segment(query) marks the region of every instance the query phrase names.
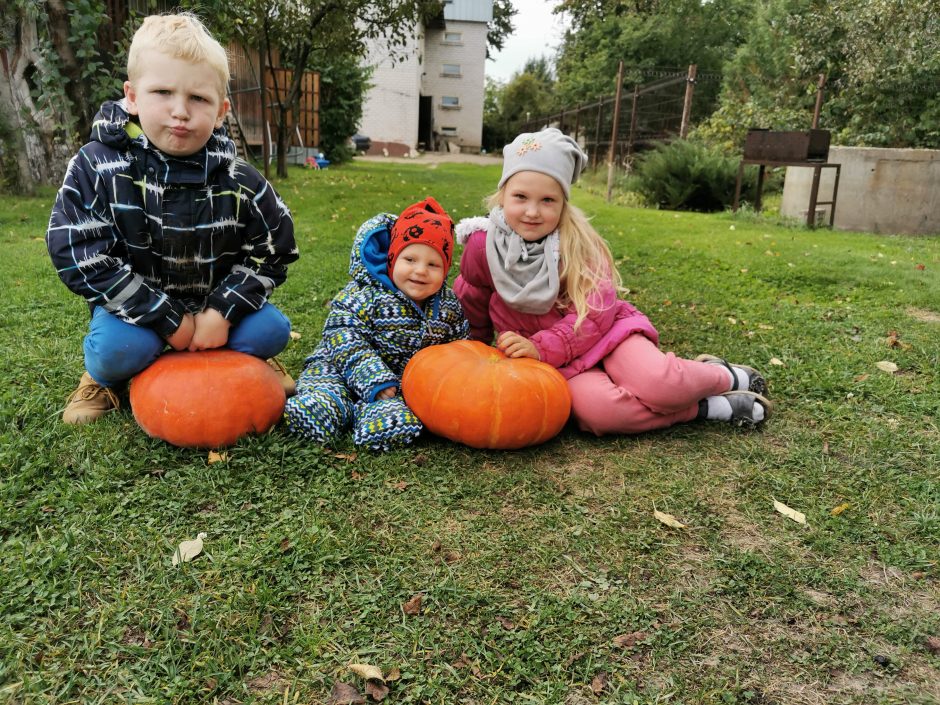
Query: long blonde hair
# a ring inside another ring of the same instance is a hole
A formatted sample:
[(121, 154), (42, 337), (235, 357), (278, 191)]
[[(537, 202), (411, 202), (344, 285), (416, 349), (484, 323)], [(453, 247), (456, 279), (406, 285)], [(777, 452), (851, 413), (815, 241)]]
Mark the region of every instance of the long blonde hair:
[[(557, 307), (565, 310), (573, 305), (577, 314), (575, 331), (592, 310), (598, 310), (595, 305), (600, 303), (594, 295), (611, 286), (618, 291), (621, 285), (621, 278), (614, 264), (612, 255), (607, 243), (593, 227), (585, 213), (565, 199), (558, 225), (560, 248), (560, 287)], [(502, 204), (505, 186), (487, 198), (487, 206), (491, 209)]]

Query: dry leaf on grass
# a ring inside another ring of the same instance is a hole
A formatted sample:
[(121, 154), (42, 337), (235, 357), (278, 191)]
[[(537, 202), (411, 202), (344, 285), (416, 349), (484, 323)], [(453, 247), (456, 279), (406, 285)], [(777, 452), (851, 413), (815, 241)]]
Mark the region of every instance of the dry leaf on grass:
[(604, 671), (600, 671), (593, 677), (590, 688), (595, 695), (601, 695), (607, 687), (608, 683), (608, 674)]
[(356, 460), (359, 454), (355, 452), (350, 453), (334, 453), (333, 457), (340, 459), (347, 460), (347, 462), (351, 462)]
[(403, 481), (393, 482), (395, 483), (390, 483), (390, 487), (399, 491), (404, 491), (409, 485), (408, 481)]
[(290, 332), (290, 339), (293, 340), (300, 340), (302, 336), (299, 332), (293, 330), (291, 331)]
[(887, 373), (892, 374), (898, 371), (898, 367), (895, 363), (888, 361), (880, 361), (876, 363), (876, 367), (881, 370)]
[(839, 516), (845, 511), (852, 506), (850, 502), (845, 502), (833, 508), (830, 512), (832, 516)]
[(203, 540), (208, 535), (201, 531), (194, 540), (187, 540), (180, 543), (173, 556), (172, 563), (174, 566), (182, 562), (189, 562), (203, 551)]
[(337, 681), (333, 686), (328, 703), (331, 705), (363, 705), (366, 701), (365, 697), (361, 695), (357, 689), (351, 685)]
[(347, 668), (366, 680), (377, 680), (384, 683), (384, 678), (381, 669), (369, 664), (355, 663), (357, 664), (349, 664)]
[(505, 630), (509, 631), (513, 631), (516, 627), (515, 623), (507, 617), (502, 616), (498, 616), (494, 618)]
[(929, 636), (925, 638), (925, 645), (929, 651), (935, 654), (940, 654), (940, 638), (933, 636)]
[(415, 616), (420, 614), (423, 600), (423, 593), (417, 593), (401, 606), (404, 613), (409, 616)]
[(773, 500), (773, 506), (776, 511), (785, 516), (798, 523), (805, 525), (807, 524), (806, 518), (804, 514), (776, 500)]
[(400, 669), (396, 666), (391, 668), (385, 678), (385, 682), (390, 682), (398, 680), (401, 676)]
[(619, 635), (612, 640), (614, 645), (621, 648), (631, 648), (648, 638), (648, 633), (641, 631), (637, 631), (632, 633)]
[(653, 514), (656, 519), (663, 524), (676, 529), (684, 529), (688, 527), (673, 516), (669, 514), (654, 510)]
[(371, 680), (366, 682), (365, 689), (366, 695), (373, 699), (375, 702), (380, 702), (385, 699), (389, 692), (389, 687), (384, 683)]
[(769, 362), (771, 365), (778, 366), (785, 366), (785, 363), (781, 360), (775, 357), (772, 357)]
[(225, 452), (209, 451), (207, 459), (208, 464), (213, 464), (219, 462), (224, 462), (228, 461), (228, 454)]

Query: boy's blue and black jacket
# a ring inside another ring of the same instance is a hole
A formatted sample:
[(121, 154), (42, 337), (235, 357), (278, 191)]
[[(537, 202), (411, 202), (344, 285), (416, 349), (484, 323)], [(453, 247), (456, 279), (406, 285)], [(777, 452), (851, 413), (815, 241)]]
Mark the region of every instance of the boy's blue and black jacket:
[(439, 291), (420, 306), (394, 286), (388, 273), (387, 262), (390, 231), (398, 217), (391, 214), (380, 214), (368, 220), (359, 228), (351, 250), (349, 270), (351, 281), (332, 300), (320, 343), (304, 366), (331, 364), (358, 400), (371, 402), (382, 389), (399, 385), (404, 368), (412, 356), (422, 348), (468, 338), (469, 327), (457, 298), (446, 282)]
[(221, 128), (215, 131), (204, 148), (189, 157), (172, 157), (151, 146), (137, 124), (132, 122), (121, 101), (104, 103), (94, 122), (91, 139), (72, 159), (53, 208), (46, 238), (49, 252), (59, 276), (70, 290), (131, 324), (147, 327), (166, 338), (178, 329), (184, 314), (214, 308), (233, 324), (262, 307), (274, 288), (285, 280), (287, 265), (298, 257), (289, 210), (271, 186), (257, 170), (236, 156), (234, 145)]

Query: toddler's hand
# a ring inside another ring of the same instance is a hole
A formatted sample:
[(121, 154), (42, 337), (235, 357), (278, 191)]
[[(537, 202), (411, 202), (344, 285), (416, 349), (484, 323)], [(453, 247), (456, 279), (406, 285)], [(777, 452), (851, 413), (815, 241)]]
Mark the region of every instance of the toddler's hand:
[(231, 325), (229, 321), (225, 319), (219, 311), (211, 308), (207, 308), (194, 316), (195, 330), (188, 348), (191, 351), (195, 351), (222, 347), (227, 343), (229, 331)]
[(390, 387), (382, 390), (376, 395), (376, 400), (388, 399), (393, 398), (397, 393), (397, 387)]
[(512, 358), (527, 357), (540, 360), (540, 355), (534, 344), (527, 338), (515, 332), (507, 331), (500, 334), (497, 339), (497, 348), (501, 351), (508, 357)]
[(192, 314), (187, 313), (184, 316), (180, 325), (174, 333), (166, 338), (167, 343), (176, 351), (184, 350), (190, 345), (195, 331), (195, 326), (194, 319)]

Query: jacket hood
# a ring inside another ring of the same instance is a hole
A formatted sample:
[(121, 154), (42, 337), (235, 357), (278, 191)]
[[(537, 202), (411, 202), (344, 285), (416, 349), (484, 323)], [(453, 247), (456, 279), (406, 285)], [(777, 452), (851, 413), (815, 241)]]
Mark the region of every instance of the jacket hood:
[(360, 227), (354, 240), (350, 255), (349, 276), (362, 286), (372, 286), (377, 283), (392, 291), (398, 291), (392, 282), (388, 268), (388, 251), (391, 229), (398, 217), (387, 212), (370, 218)]
[(214, 130), (204, 148), (192, 155), (184, 157), (175, 157), (164, 153), (151, 144), (136, 122), (132, 121), (126, 109), (126, 102), (122, 99), (117, 101), (106, 101), (96, 114), (89, 139), (125, 153), (135, 147), (151, 152), (164, 167), (160, 171), (171, 181), (174, 174), (191, 172), (190, 178), (182, 178), (186, 181), (192, 181), (192, 175), (200, 172), (205, 176), (222, 167), (228, 167), (237, 156), (234, 142), (228, 137), (224, 126)]
[[(350, 256), (349, 276), (361, 286), (366, 287), (378, 285), (409, 301), (421, 311), (421, 308), (394, 285), (388, 270), (388, 253), (392, 227), (398, 219), (397, 215), (383, 213), (370, 218), (360, 227), (354, 240)], [(427, 302), (431, 305), (425, 310), (436, 317), (440, 305), (441, 291), (437, 291)]]

